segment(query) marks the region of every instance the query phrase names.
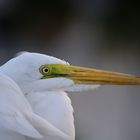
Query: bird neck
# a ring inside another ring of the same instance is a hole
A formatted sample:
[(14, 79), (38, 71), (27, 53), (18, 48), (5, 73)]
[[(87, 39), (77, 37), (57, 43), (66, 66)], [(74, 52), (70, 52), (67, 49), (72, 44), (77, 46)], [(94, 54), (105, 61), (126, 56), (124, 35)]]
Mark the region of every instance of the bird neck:
[(27, 94), (27, 96), (26, 96), (32, 107), (35, 113), (36, 113), (40, 116), (47, 120), (54, 125), (59, 129), (70, 136), (70, 140), (74, 140), (75, 134), (74, 124), (73, 113), (73, 109), (71, 105), (71, 101), (70, 99), (65, 92), (59, 91), (48, 91), (44, 92), (39, 92)]

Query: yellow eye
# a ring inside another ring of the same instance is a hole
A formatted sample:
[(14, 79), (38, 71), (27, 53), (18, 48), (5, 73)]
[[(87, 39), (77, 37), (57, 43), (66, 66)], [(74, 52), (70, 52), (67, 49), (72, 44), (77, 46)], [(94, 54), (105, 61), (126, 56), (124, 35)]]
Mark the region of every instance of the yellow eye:
[(47, 67), (42, 69), (43, 73), (48, 73), (49, 71), (49, 69)]
[(45, 75), (50, 73), (50, 69), (46, 66), (41, 66), (39, 70), (41, 74)]

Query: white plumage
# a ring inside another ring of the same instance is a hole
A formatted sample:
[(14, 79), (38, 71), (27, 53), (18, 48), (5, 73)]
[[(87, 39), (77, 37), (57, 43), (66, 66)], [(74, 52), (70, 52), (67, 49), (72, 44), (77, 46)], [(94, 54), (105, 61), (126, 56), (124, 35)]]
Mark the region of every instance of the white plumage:
[[(12, 59), (0, 68), (0, 72), (12, 78), (19, 86), (22, 90), (23, 94), (21, 92), (17, 86), (16, 86), (22, 97), (30, 108), (29, 109), (31, 110), (31, 108), (29, 104), (31, 105), (34, 112), (43, 118), (48, 122), (53, 125), (61, 131), (59, 132), (56, 131), (56, 134), (51, 133), (54, 136), (51, 136), (46, 130), (46, 134), (43, 134), (44, 138), (44, 140), (64, 140), (62, 139), (70, 140), (74, 140), (75, 132), (74, 128), (73, 115), (73, 110), (71, 104), (71, 102), (66, 93), (62, 91), (57, 91), (54, 89), (62, 89), (68, 86), (70, 86), (74, 83), (72, 81), (65, 78), (61, 78), (58, 80), (51, 79), (47, 80), (40, 80), (41, 75), (38, 70), (38, 68), (42, 65), (46, 63), (62, 63), (67, 64), (67, 63), (58, 59), (44, 55), (33, 53), (25, 53), (13, 59)], [(8, 93), (10, 94), (12, 98), (20, 103), (17, 107), (23, 106), (24, 102), (21, 102), (18, 98), (13, 96), (12, 93)], [(26, 106), (23, 108), (19, 108), (19, 111), (26, 111), (28, 108)], [(4, 103), (10, 105), (8, 102), (7, 96), (9, 95), (5, 95), (5, 99), (7, 99)], [(27, 131), (33, 138), (35, 134), (29, 133), (27, 128)], [(7, 109), (3, 107), (3, 111)], [(8, 86), (5, 83), (5, 87)], [(27, 99), (24, 98), (24, 94)], [(28, 104), (27, 100), (29, 101)], [(14, 66), (19, 66), (17, 67)], [(53, 82), (54, 84), (51, 83)], [(7, 111), (9, 110), (8, 108)], [(18, 129), (19, 125), (17, 128)], [(63, 133), (60, 132), (62, 131)], [(28, 140), (30, 139), (29, 137)], [(33, 132), (35, 131), (36, 129)]]
[(35, 139), (42, 140), (75, 140), (75, 133), (73, 113), (73, 109), (71, 105), (71, 102), (65, 91), (85, 91), (93, 89), (99, 86), (97, 84), (103, 84), (136, 85), (140, 85), (140, 79), (126, 74), (104, 71), (73, 66), (71, 66), (66, 62), (57, 58), (37, 53), (32, 53), (24, 52), (24, 53), (12, 59), (0, 67), (0, 132), (0, 140), (31, 140)]
[(66, 135), (64, 134), (48, 122), (41, 118), (33, 112), (30, 105), (19, 88), (15, 82), (8, 77), (4, 75), (0, 74), (0, 120), (0, 139), (7, 140), (14, 140), (19, 139), (23, 140), (27, 138), (24, 137), (26, 136), (34, 138), (42, 138), (44, 134), (49, 135), (54, 135), (64, 137), (66, 137)]
[(32, 137), (36, 138), (40, 138), (41, 136), (41, 135), (32, 125), (29, 119), (28, 118), (33, 116), (33, 113), (31, 108), (29, 104), (25, 98), (16, 84), (9, 78), (5, 76), (0, 74), (0, 139), (9, 139), (13, 140), (17, 138), (15, 136), (17, 135), (18, 138), (23, 139), (24, 139), (23, 135)]

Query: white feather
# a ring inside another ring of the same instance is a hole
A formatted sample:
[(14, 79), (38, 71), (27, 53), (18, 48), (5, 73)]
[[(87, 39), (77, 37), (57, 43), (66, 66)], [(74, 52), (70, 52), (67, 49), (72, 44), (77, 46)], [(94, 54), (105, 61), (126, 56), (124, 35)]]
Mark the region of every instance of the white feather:
[[(0, 74), (0, 139), (1, 139), (7, 140), (10, 134), (11, 136), (11, 140), (16, 140), (15, 137), (17, 134), (17, 138), (20, 137), (22, 137), (19, 139), (25, 139), (24, 135), (25, 136), (26, 136), (34, 138), (42, 138), (42, 136), (40, 133), (48, 135), (53, 135), (63, 137), (67, 137), (65, 134), (48, 122), (35, 114), (33, 112), (28, 102), (23, 95), (16, 83), (8, 77), (4, 75)], [(13, 139), (12, 137), (13, 135)]]
[[(74, 140), (75, 136), (74, 120), (73, 115), (73, 109), (71, 105), (71, 102), (69, 98), (65, 92), (59, 91), (48, 91), (44, 92), (38, 92), (28, 93), (26, 96), (36, 114), (37, 114), (43, 118), (47, 120), (63, 132), (69, 136), (64, 140)], [(60, 138), (52, 136), (47, 136), (42, 140), (62, 140), (62, 138)]]
[(70, 92), (81, 92), (93, 90), (99, 87), (101, 85), (73, 85), (75, 86), (67, 87), (65, 91)]
[[(6, 131), (11, 133), (11, 135), (13, 131), (14, 135), (16, 131), (17, 135), (27, 136), (35, 138), (40, 138), (42, 137), (40, 133), (36, 130), (26, 118), (26, 114), (28, 114), (29, 117), (30, 111), (32, 114), (32, 111), (29, 104), (28, 103), (18, 87), (11, 79), (1, 74), (0, 75), (0, 130), (2, 130), (2, 132), (0, 131), (2, 133)], [(1, 134), (0, 137), (1, 140), (3, 137), (1, 138)], [(6, 136), (5, 137), (6, 139)], [(12, 140), (12, 137), (11, 138)]]

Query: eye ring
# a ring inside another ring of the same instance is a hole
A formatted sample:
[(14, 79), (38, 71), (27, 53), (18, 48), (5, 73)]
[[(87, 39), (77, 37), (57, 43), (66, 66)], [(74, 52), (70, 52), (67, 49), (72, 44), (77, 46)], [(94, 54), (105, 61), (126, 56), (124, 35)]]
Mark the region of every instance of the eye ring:
[(49, 68), (48, 67), (44, 67), (43, 69), (42, 67), (42, 72), (45, 74), (49, 73)]
[(39, 70), (41, 74), (45, 75), (50, 73), (50, 69), (46, 66), (42, 66), (42, 68), (41, 66)]

